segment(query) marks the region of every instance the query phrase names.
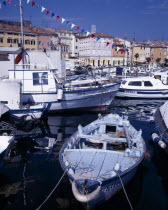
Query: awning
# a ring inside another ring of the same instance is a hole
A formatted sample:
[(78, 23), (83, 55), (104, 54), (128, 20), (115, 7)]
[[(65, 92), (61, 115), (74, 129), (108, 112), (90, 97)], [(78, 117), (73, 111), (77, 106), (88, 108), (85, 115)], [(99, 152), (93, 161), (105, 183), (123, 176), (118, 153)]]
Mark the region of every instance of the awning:
[(0, 54), (17, 54), (21, 52), (21, 48), (19, 47), (0, 47)]

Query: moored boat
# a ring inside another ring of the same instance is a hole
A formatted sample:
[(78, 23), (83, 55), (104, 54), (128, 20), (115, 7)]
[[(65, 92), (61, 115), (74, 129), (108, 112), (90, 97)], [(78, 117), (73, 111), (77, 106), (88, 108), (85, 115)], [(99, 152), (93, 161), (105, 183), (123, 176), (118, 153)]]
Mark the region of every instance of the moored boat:
[(128, 183), (135, 174), (138, 167), (144, 158), (145, 150), (145, 144), (141, 134), (142, 134), (141, 130), (137, 131), (129, 122), (127, 119), (115, 114), (110, 114), (103, 117), (99, 116), (97, 120), (84, 127), (80, 125), (78, 127), (78, 131), (66, 141), (60, 151), (59, 161), (65, 173), (66, 172), (72, 185), (72, 192), (76, 199), (91, 208), (102, 203), (110, 198), (126, 184)]
[(158, 143), (158, 145), (168, 153), (168, 101), (162, 105), (162, 106), (157, 109), (154, 115), (154, 119), (156, 126), (155, 130), (157, 132), (152, 134), (152, 138), (154, 142)]
[(166, 77), (162, 75), (162, 78), (155, 75), (156, 76), (146, 77), (141, 77), (125, 78), (121, 83), (119, 90), (116, 95), (117, 98), (136, 99), (134, 98), (143, 99), (167, 99), (168, 97), (168, 86), (167, 82), (168, 74)]

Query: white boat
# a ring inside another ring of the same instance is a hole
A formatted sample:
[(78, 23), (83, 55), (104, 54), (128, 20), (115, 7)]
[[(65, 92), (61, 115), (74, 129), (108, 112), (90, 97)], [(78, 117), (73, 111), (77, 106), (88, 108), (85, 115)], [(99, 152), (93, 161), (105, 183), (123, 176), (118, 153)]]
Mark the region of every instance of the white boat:
[(168, 101), (162, 105), (162, 106), (157, 109), (154, 116), (154, 120), (156, 125), (155, 130), (156, 132), (152, 134), (152, 138), (154, 142), (158, 143), (158, 145), (168, 153)]
[[(59, 112), (77, 110), (81, 111), (85, 110), (90, 111), (101, 111), (106, 110), (112, 101), (117, 92), (119, 87), (119, 83), (112, 83), (110, 80), (109, 83), (102, 83), (95, 86), (96, 82), (95, 78), (88, 82), (88, 84), (80, 87), (81, 80), (77, 82), (79, 83), (78, 88), (71, 84), (68, 88), (65, 82), (66, 76), (65, 68), (61, 69), (61, 57), (58, 56), (58, 52), (53, 51), (49, 54), (42, 52), (36, 51), (38, 52), (30, 52), (29, 58), (26, 57), (25, 61), (31, 59), (26, 64), (22, 65), (18, 65), (12, 66), (9, 72), (9, 78), (1, 78), (0, 83), (0, 88), (3, 88), (4, 92), (0, 92), (0, 101), (4, 103), (7, 102), (7, 107), (10, 103), (9, 109), (14, 109), (18, 108), (14, 104), (24, 104), (29, 102), (34, 103), (43, 103), (51, 105), (49, 112)], [(54, 58), (54, 62), (56, 60), (55, 55), (57, 53), (58, 69), (57, 71), (51, 63), (49, 57)], [(37, 64), (38, 60), (41, 65)], [(40, 63), (42, 59), (43, 63)]]
[(91, 208), (107, 200), (120, 190), (127, 183), (128, 183), (135, 174), (138, 167), (144, 157), (146, 147), (142, 135), (142, 130), (138, 131), (131, 125), (127, 119), (114, 114), (110, 114), (104, 117), (98, 116), (100, 118), (84, 127), (80, 125), (78, 127), (78, 131), (69, 138), (64, 144), (60, 151), (59, 160), (62, 168), (69, 178), (72, 185), (72, 192), (76, 199)]
[(134, 98), (145, 99), (168, 99), (168, 82), (167, 84), (168, 79), (168, 75), (166, 74), (161, 75), (160, 73), (155, 73), (155, 75), (153, 76), (140, 77), (126, 78), (122, 80), (118, 93), (117, 91), (116, 97), (123, 98), (136, 99)]

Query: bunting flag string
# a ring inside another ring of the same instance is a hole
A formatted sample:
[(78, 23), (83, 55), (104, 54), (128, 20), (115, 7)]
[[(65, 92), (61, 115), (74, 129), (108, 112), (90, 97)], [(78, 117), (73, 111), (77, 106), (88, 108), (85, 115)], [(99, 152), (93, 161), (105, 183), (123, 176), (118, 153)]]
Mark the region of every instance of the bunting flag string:
[[(91, 33), (87, 31), (78, 26), (77, 26), (73, 23), (72, 23), (64, 18), (60, 16), (55, 14), (55, 13), (50, 10), (48, 10), (48, 9), (44, 7), (39, 5), (39, 4), (34, 1), (30, 0), (27, 0), (27, 5), (28, 3), (29, 5), (30, 1), (32, 6), (36, 5), (38, 8), (41, 8), (41, 12), (44, 12), (44, 10), (47, 16), (50, 12), (51, 13), (51, 17), (52, 19), (55, 15), (56, 16), (56, 20), (57, 20), (61, 19), (61, 23), (62, 25), (65, 21), (66, 25), (71, 25), (70, 27), (72, 30), (75, 26), (75, 29), (76, 31), (81, 30), (81, 33), (86, 33), (86, 37), (87, 36)], [(7, 1), (12, 1), (10, 0), (4, 0)]]
[(0, 2), (0, 9), (2, 8), (2, 4), (4, 6), (6, 6), (7, 1), (9, 3), (11, 3), (12, 0), (5, 0), (2, 2)]

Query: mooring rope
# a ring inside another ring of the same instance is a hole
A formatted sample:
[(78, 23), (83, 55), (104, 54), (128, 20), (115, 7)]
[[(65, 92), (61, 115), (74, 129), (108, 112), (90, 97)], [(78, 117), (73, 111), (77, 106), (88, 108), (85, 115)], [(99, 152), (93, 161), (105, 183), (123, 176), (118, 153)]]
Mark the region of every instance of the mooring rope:
[(67, 171), (65, 169), (65, 171), (56, 185), (51, 192), (47, 197), (38, 208), (35, 209), (38, 210), (47, 202), (47, 201), (56, 189), (57, 188), (59, 184), (62, 180)]
[(120, 172), (116, 171), (120, 180), (123, 190), (125, 194), (127, 200), (130, 206), (131, 210), (133, 210), (132, 204), (131, 203), (129, 199), (126, 191), (123, 183), (119, 173)]
[(26, 163), (24, 164), (23, 173), (23, 177), (24, 183), (23, 192), (24, 206), (26, 206), (26, 194), (25, 196), (26, 185), (25, 178), (26, 180), (25, 175), (26, 167)]

